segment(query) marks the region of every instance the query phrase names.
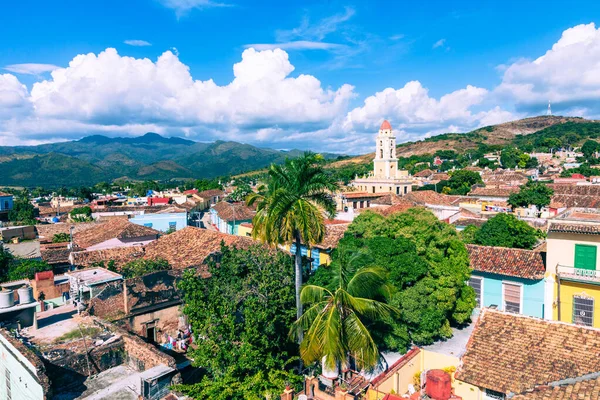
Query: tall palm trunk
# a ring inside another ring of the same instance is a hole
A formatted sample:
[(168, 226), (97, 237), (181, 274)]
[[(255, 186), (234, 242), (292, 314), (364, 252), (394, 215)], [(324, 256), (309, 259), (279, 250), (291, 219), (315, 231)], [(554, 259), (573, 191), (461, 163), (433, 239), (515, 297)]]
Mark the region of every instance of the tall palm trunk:
[[(295, 243), (296, 248), (295, 255), (295, 293), (297, 313), (297, 320), (301, 317), (303, 313), (302, 304), (300, 299), (300, 295), (301, 291), (303, 274), (302, 273), (302, 267), (301, 238), (300, 233), (297, 229), (294, 233)], [(302, 342), (303, 331), (299, 328), (299, 343)]]

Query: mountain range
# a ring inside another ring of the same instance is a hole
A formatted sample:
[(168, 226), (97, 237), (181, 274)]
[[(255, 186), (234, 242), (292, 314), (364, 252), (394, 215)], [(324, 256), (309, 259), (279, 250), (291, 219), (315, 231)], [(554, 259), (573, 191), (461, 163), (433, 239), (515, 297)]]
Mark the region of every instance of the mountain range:
[(235, 174), (263, 168), (274, 162), (281, 162), (287, 157), (296, 157), (303, 152), (299, 150), (283, 151), (256, 147), (251, 145), (228, 141), (218, 141), (211, 143), (202, 143), (175, 137), (167, 138), (155, 133), (148, 133), (142, 136), (127, 138), (118, 137), (114, 138), (98, 135), (88, 136), (79, 140), (31, 146), (0, 146), (0, 186), (42, 186), (47, 187), (91, 185), (101, 181), (110, 181), (121, 178), (132, 180), (161, 180), (199, 178), (207, 178)]

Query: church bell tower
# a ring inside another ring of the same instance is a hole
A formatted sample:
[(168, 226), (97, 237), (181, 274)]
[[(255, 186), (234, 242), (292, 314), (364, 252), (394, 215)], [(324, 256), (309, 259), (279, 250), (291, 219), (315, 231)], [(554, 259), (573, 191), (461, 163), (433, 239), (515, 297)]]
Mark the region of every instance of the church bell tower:
[(380, 126), (379, 134), (376, 139), (376, 152), (374, 160), (374, 176), (378, 178), (392, 179), (396, 179), (397, 175), (397, 162), (398, 160), (396, 156), (396, 139), (392, 132), (391, 124), (386, 120)]

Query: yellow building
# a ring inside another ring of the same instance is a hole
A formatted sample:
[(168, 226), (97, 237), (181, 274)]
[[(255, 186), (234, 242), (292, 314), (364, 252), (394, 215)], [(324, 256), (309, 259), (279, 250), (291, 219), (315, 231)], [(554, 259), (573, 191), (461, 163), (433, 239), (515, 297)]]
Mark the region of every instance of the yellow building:
[(391, 126), (389, 122), (385, 119), (380, 128), (379, 133), (376, 139), (376, 148), (373, 173), (367, 177), (354, 180), (351, 185), (359, 191), (369, 193), (393, 193), (397, 195), (404, 195), (408, 193), (412, 190), (412, 180), (407, 171), (398, 169), (398, 159), (396, 155), (396, 138), (393, 134)]
[(553, 319), (565, 322), (581, 324), (587, 326), (600, 327), (600, 317), (596, 311), (596, 307), (600, 302), (600, 252), (598, 248), (600, 244), (600, 213), (584, 209), (569, 209), (552, 220), (548, 229), (546, 270), (547, 280), (545, 308), (551, 307)]
[(242, 223), (238, 226), (237, 235), (242, 236), (251, 237), (252, 235), (252, 224), (250, 223)]
[[(312, 269), (316, 269), (321, 265), (329, 265), (331, 261), (331, 251), (336, 248), (339, 241), (343, 236), (349, 225), (349, 221), (331, 220), (325, 221), (326, 227), (325, 237), (320, 243), (316, 244), (309, 248), (302, 244), (301, 251), (302, 256), (306, 257), (311, 261)], [(282, 247), (293, 254), (295, 254), (295, 245), (286, 245)]]

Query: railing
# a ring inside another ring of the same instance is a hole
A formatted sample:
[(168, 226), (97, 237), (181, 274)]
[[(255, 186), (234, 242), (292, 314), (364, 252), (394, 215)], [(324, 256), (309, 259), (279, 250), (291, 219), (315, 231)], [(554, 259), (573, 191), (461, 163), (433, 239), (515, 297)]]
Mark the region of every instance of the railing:
[(558, 264), (556, 273), (563, 279), (571, 279), (600, 284), (600, 270), (584, 269)]

